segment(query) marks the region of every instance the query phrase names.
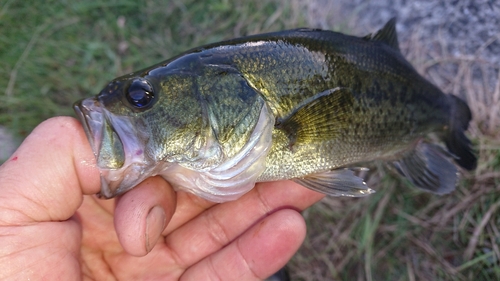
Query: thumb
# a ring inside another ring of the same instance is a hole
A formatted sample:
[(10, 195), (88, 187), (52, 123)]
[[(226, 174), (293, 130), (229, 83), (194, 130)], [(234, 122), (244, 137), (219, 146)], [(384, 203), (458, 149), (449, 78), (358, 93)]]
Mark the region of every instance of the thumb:
[(68, 117), (56, 117), (41, 123), (25, 140), (19, 148), (0, 168), (0, 224), (20, 224), (32, 222), (66, 220), (72, 216), (80, 205), (82, 201), (83, 194), (93, 194), (99, 191), (100, 179), (93, 154), (81, 126), (75, 119)]

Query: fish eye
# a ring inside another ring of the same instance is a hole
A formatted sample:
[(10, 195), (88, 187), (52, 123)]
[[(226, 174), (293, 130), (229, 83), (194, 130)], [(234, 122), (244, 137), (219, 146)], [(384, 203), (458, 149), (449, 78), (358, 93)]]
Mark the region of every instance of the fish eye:
[(142, 79), (138, 79), (133, 81), (128, 88), (126, 93), (126, 97), (128, 101), (132, 106), (136, 108), (141, 109), (148, 107), (154, 99), (155, 95), (154, 94), (153, 88), (148, 81)]

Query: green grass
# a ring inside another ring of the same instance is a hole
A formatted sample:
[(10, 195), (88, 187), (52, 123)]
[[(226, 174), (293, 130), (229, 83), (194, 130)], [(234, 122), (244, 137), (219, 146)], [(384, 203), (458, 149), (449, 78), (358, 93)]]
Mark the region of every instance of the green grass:
[[(456, 77), (454, 81), (437, 85), (447, 92), (465, 93), (475, 117), (470, 132), (481, 154), (478, 170), (466, 176), (455, 193), (441, 197), (422, 193), (411, 188), (383, 168), (372, 167), (367, 182), (379, 192), (365, 198), (327, 198), (303, 213), (308, 224), (308, 236), (303, 246), (289, 265), (294, 280), (500, 280), (500, 188), (500, 141), (491, 117), (495, 112), (492, 106), (476, 95), (485, 89), (470, 82), (471, 72), (449, 73), (436, 70), (435, 66), (444, 65), (443, 69), (482, 68), (486, 62), (471, 64), (470, 59), (447, 61), (445, 55), (431, 53), (418, 43), (426, 39), (413, 36), (410, 42), (400, 42), (403, 52), (422, 74), (434, 81), (447, 81), (448, 76)], [(171, 1), (153, 0), (139, 2), (119, 0), (101, 1), (6, 1), (0, 3), (0, 97), (0, 125), (7, 127), (21, 139), (43, 120), (56, 115), (74, 115), (71, 106), (75, 100), (94, 95), (110, 80), (118, 76), (156, 63), (195, 46), (238, 36), (307, 25), (308, 10), (298, 1), (242, 1), (210, 0), (206, 1), (184, 0)], [(347, 32), (345, 23), (335, 21), (336, 26)], [(500, 96), (484, 92), (485, 96)]]
[(0, 9), (0, 62), (0, 87), (3, 91), (0, 106), (0, 124), (8, 126), (16, 135), (24, 137), (41, 121), (52, 116), (72, 114), (71, 104), (78, 99), (96, 94), (110, 80), (118, 76), (153, 64), (196, 46), (232, 37), (272, 30), (279, 30), (296, 24), (303, 25), (305, 21), (299, 19), (290, 5), (277, 1), (233, 3), (225, 0), (196, 1), (192, 0), (180, 1), (151, 0), (147, 1), (6, 1)]

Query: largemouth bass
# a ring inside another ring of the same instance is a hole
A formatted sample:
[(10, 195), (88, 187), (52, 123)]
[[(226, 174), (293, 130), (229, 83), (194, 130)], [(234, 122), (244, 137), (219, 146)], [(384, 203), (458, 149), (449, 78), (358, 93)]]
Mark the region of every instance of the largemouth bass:
[(471, 119), (471, 113), (466, 103), (455, 96), (446, 94), (419, 75), (399, 51), (394, 18), (376, 33), (358, 37), (317, 29), (298, 29), (245, 37), (212, 44), (193, 49), (151, 67), (117, 78), (111, 82), (95, 97), (76, 102), (74, 108), (83, 125), (97, 160), (102, 179), (101, 196), (109, 198), (125, 192), (150, 176), (161, 175), (177, 189), (187, 191), (214, 202), (222, 202), (236, 199), (253, 188), (255, 182), (291, 179), (311, 189), (331, 195), (363, 196), (374, 192), (352, 171), (368, 161), (385, 160), (417, 187), (438, 194), (445, 194), (454, 190), (458, 180), (458, 166), (470, 171), (476, 167), (477, 160), (469, 140), (464, 133)]

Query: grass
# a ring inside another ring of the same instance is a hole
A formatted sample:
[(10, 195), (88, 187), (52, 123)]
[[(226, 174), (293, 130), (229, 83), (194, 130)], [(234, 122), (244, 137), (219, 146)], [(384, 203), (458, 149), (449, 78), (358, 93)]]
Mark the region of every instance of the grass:
[(78, 99), (96, 94), (110, 80), (120, 75), (151, 65), (195, 46), (233, 37), (270, 30), (279, 30), (298, 22), (298, 10), (289, 5), (280, 5), (278, 1), (233, 3), (223, 0), (199, 1), (172, 1), (152, 0), (139, 2), (119, 0), (109, 1), (52, 1), (6, 1), (0, 8), (0, 59), (2, 63), (0, 67), (0, 87), (3, 91), (0, 106), (0, 124), (6, 125), (20, 137), (26, 136), (40, 121), (52, 116), (72, 114), (71, 104)]
[[(471, 125), (470, 134), (480, 153), (479, 168), (471, 174), (465, 174), (456, 192), (442, 197), (422, 193), (411, 188), (380, 165), (374, 165), (367, 176), (368, 184), (379, 192), (365, 198), (327, 198), (303, 213), (308, 225), (308, 236), (303, 246), (288, 266), (295, 280), (500, 280), (500, 140), (499, 136), (500, 80), (477, 79), (493, 66), (472, 56), (457, 57), (446, 53), (446, 43), (438, 38), (422, 38), (416, 34), (405, 42), (401, 42), (402, 51), (421, 73), (444, 90), (467, 99), (475, 118)], [(78, 99), (96, 94), (110, 79), (161, 61), (192, 47), (232, 37), (307, 25), (309, 15), (305, 6), (298, 1), (269, 0), (264, 2), (215, 0), (202, 1), (188, 0), (167, 1), (153, 0), (139, 2), (121, 0), (99, 1), (7, 1), (0, 5), (0, 90), (0, 124), (7, 127), (22, 140), (41, 120), (58, 115), (73, 115), (71, 104)], [(338, 21), (336, 26), (328, 26), (346, 32), (353, 25)], [(424, 41), (430, 42), (441, 48), (426, 48)], [(353, 12), (350, 23), (354, 22), (357, 15)]]

